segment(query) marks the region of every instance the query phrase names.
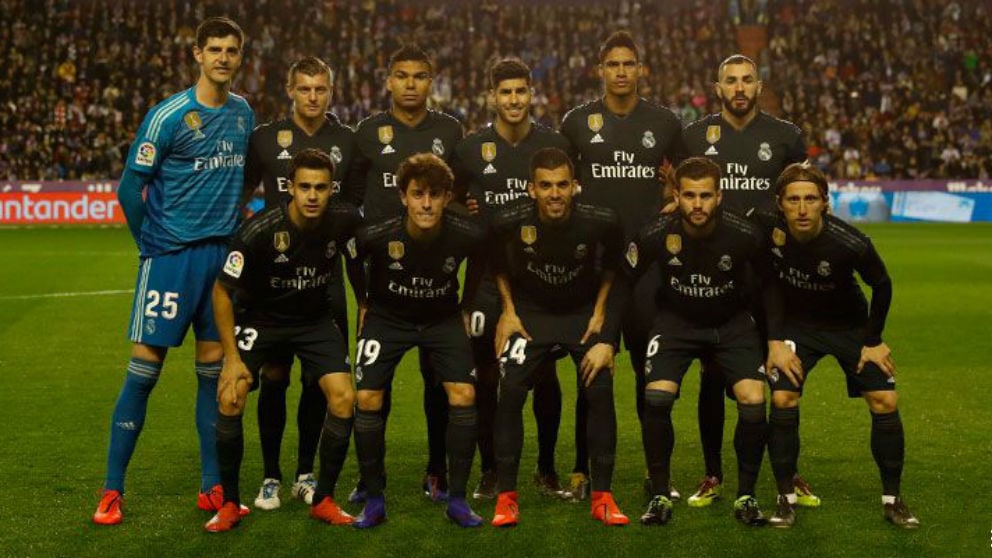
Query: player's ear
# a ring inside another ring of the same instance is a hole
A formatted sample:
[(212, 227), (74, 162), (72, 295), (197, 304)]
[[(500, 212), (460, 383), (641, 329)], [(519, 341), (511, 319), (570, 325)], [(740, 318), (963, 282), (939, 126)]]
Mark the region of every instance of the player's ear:
[(489, 89), (487, 92), (487, 102), (490, 108), (495, 109), (496, 105), (497, 105), (496, 96), (495, 90)]
[(718, 82), (714, 82), (713, 85), (714, 92), (717, 98), (722, 100), (722, 91), (720, 87), (720, 83)]
[(532, 199), (536, 199), (536, 187), (533, 181), (529, 180), (527, 183), (527, 190), (529, 195)]
[(757, 84), (756, 93), (756, 98), (761, 95), (761, 93), (763, 89), (763, 81), (758, 80)]

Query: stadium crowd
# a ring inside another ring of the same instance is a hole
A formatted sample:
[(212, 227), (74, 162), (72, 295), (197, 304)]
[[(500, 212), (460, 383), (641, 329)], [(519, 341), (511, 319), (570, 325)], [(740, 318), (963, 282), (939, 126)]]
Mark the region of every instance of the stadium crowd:
[(713, 70), (724, 57), (739, 50), (734, 29), (737, 21), (767, 23), (768, 45), (759, 58), (772, 106), (804, 129), (811, 159), (832, 178), (988, 178), (992, 171), (992, 45), (986, 32), (992, 25), (988, 4), (980, 1), (894, 0), (778, 0), (721, 4), (698, 1), (661, 6), (651, 2), (550, 2), (539, 5), (489, 0), (428, 5), (402, 0), (297, 2), (291, 0), (179, 2), (88, 0), (84, 2), (0, 0), (0, 52), (7, 64), (0, 72), (0, 176), (4, 179), (87, 179), (120, 177), (125, 150), (147, 109), (170, 93), (189, 86), (195, 76), (191, 51), (195, 22), (211, 15), (226, 14), (244, 23), (250, 41), (235, 89), (248, 97), (261, 123), (278, 117), (285, 103), (284, 82), (289, 62), (309, 53), (324, 57), (337, 71), (333, 111), (350, 126), (388, 105), (383, 85), (385, 57), (404, 42), (415, 40), (433, 53), (439, 69), (432, 95), (433, 104), (458, 118), (470, 132), (490, 120), (484, 97), (486, 67), (501, 56), (518, 55), (534, 69), (534, 117), (555, 127), (568, 109), (600, 95), (595, 49), (610, 31), (627, 27), (644, 43), (646, 71), (640, 94), (673, 109), (686, 124), (719, 108), (712, 88)]

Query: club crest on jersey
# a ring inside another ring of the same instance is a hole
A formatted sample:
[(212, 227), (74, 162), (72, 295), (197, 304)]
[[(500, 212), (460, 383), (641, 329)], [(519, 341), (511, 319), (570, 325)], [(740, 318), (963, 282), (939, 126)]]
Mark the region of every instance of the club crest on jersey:
[(682, 247), (682, 239), (680, 235), (676, 234), (670, 234), (666, 236), (666, 241), (665, 243), (667, 251), (673, 255), (677, 255), (681, 251)]
[(343, 159), (342, 152), (338, 146), (332, 146), (332, 147), (329, 153), (329, 156), (332, 161), (336, 165), (340, 164)]
[(765, 142), (762, 142), (759, 147), (758, 154), (758, 158), (763, 161), (769, 161), (772, 157), (772, 151), (769, 143)]
[(718, 125), (708, 125), (706, 132), (706, 139), (708, 143), (713, 144), (717, 143), (720, 139), (721, 135), (721, 127)]
[(729, 272), (732, 268), (733, 264), (730, 256), (725, 254), (726, 255), (721, 256), (717, 264), (718, 269), (724, 272)]
[(627, 249), (625, 256), (626, 259), (631, 268), (636, 268), (638, 261), (638, 250), (636, 242), (630, 242)]
[(405, 252), (405, 247), (403, 241), (390, 241), (388, 244), (388, 253), (390, 257), (394, 260), (400, 260), (404, 256)]
[(138, 148), (135, 157), (135, 164), (143, 166), (152, 167), (154, 164), (156, 156), (156, 149), (153, 143), (149, 142), (143, 142)]
[(821, 260), (817, 268), (817, 271), (819, 275), (823, 277), (827, 277), (831, 275), (831, 267), (829, 261)]
[(457, 267), (457, 263), (454, 257), (450, 256), (445, 259), (443, 266), (443, 272), (449, 274), (454, 272)]
[(492, 162), (496, 157), (497, 151), (496, 142), (484, 142), (481, 146), (481, 155), (484, 161), (488, 163)]
[(275, 249), (281, 253), (286, 252), (290, 246), (290, 235), (288, 231), (278, 231), (274, 233), (273, 241), (273, 245)]
[(328, 244), (325, 253), (326, 258), (331, 259), (336, 255), (337, 251), (336, 242), (332, 239)]
[(377, 130), (379, 142), (385, 145), (390, 144), (394, 136), (393, 129), (391, 125), (379, 126)]
[(587, 255), (588, 252), (586, 244), (578, 244), (575, 249), (575, 254), (574, 252), (575, 259), (580, 260), (584, 259)]
[(786, 234), (782, 229), (775, 227), (772, 232), (772, 240), (775, 246), (780, 247), (784, 246), (786, 242)]
[(445, 148), (443, 143), (440, 138), (434, 138), (432, 145), (432, 152), (439, 157), (443, 156), (445, 152)]
[(534, 244), (537, 239), (537, 231), (535, 226), (531, 225), (526, 225), (521, 227), (520, 231), (521, 239), (525, 244), (530, 245)]
[(223, 272), (234, 278), (239, 278), (243, 270), (244, 262), (244, 255), (239, 251), (232, 251), (228, 256), (223, 267)]
[(237, 125), (239, 129), (239, 131), (243, 133), (246, 132), (245, 120), (244, 117), (240, 116), (238, 117), (237, 118)]
[(655, 147), (656, 143), (656, 140), (651, 129), (644, 132), (642, 139), (642, 144), (644, 147), (649, 149)]
[(594, 113), (588, 115), (587, 119), (587, 123), (589, 128), (592, 132), (597, 133), (602, 129), (604, 121), (602, 113)]
[(358, 257), (357, 244), (356, 238), (352, 237), (347, 241), (346, 246), (347, 251), (350, 258), (354, 259)]
[(279, 130), (277, 134), (277, 144), (284, 149), (285, 149), (291, 146), (293, 142), (293, 130)]

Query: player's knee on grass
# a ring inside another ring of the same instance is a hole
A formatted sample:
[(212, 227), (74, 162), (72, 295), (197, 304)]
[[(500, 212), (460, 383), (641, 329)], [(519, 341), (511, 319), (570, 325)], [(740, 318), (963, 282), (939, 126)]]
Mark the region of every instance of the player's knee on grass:
[(764, 383), (758, 380), (748, 379), (743, 379), (734, 384), (733, 391), (738, 403), (750, 405), (765, 403), (764, 388)]
[[(164, 361), (168, 351), (168, 347), (160, 347), (148, 345), (141, 343), (133, 343), (131, 350), (131, 358), (137, 358), (146, 361), (156, 363), (160, 363)], [(200, 362), (212, 362), (221, 359), (216, 357), (216, 359)]]
[(798, 407), (801, 393), (785, 390), (772, 391), (772, 403), (775, 408), (784, 409), (788, 409)]
[(897, 411), (897, 391), (892, 391), (880, 391), (864, 392), (863, 396), (867, 403), (871, 412), (878, 414), (887, 414)]
[(457, 382), (444, 382), (444, 387), (447, 393), (448, 397), (449, 406), (470, 406), (475, 404), (475, 389), (473, 384)]
[(384, 392), (383, 390), (359, 390), (357, 393), (357, 408), (363, 411), (378, 411), (382, 409)]
[(329, 412), (335, 416), (342, 418), (348, 418), (353, 415), (356, 398), (354, 390), (351, 384), (350, 375), (346, 372), (324, 374), (319, 381), (319, 385), (327, 401), (327, 408)]
[(198, 341), (196, 343), (196, 347), (195, 351), (196, 355), (196, 360), (199, 362), (214, 362), (222, 360), (224, 355), (222, 345), (217, 341)]

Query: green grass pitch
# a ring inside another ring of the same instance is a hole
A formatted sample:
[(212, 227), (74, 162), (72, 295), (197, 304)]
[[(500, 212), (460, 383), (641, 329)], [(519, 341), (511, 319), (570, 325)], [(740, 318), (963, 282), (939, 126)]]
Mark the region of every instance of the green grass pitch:
[[(884, 224), (864, 228), (872, 234), (894, 280), (895, 300), (885, 335), (898, 365), (900, 404), (907, 432), (907, 458), (902, 491), (923, 525), (917, 532), (903, 532), (882, 521), (877, 473), (868, 447), (869, 417), (863, 401), (846, 399), (842, 375), (831, 360), (814, 371), (803, 402), (801, 470), (824, 500), (821, 509), (801, 510), (794, 530), (745, 529), (733, 520), (730, 499), (701, 510), (677, 504), (673, 523), (663, 528), (606, 528), (589, 519), (588, 505), (557, 502), (540, 497), (529, 483), (535, 457), (533, 420), (527, 411), (525, 455), (521, 470), (522, 525), (512, 530), (461, 530), (445, 522), (442, 507), (427, 502), (418, 490), (426, 449), (419, 374), (409, 356), (397, 374), (395, 404), (388, 431), (389, 523), (371, 533), (326, 526), (308, 518), (306, 508), (283, 491), (284, 506), (276, 512), (255, 511), (232, 533), (208, 536), (201, 528), (210, 515), (194, 508), (199, 470), (193, 413), (195, 385), (190, 346), (173, 350), (151, 401), (145, 429), (129, 471), (124, 525), (114, 528), (96, 527), (90, 521), (104, 475), (109, 417), (122, 380), (128, 349), (125, 334), (131, 297), (128, 293), (81, 294), (102, 291), (131, 291), (137, 266), (136, 251), (125, 228), (0, 229), (0, 467), (4, 481), (0, 499), (0, 556), (318, 555), (351, 556), (828, 556), (989, 556), (992, 510), (989, 504), (992, 419), (989, 413), (989, 311), (992, 294), (992, 229), (991, 225)], [(635, 519), (645, 508), (641, 485), (644, 463), (635, 413), (629, 360), (619, 358), (616, 386), (620, 431), (614, 489), (623, 510)], [(677, 439), (672, 478), (682, 493), (691, 493), (702, 471), (695, 417), (696, 375), (691, 373), (675, 413)], [(260, 481), (261, 467), (252, 395), (246, 420), (246, 454), (242, 474), (243, 498), (250, 504)], [(565, 409), (558, 451), (558, 473), (567, 474), (572, 458), (574, 374), (563, 360), (559, 372), (565, 391)], [(774, 486), (766, 459), (757, 495), (767, 511), (773, 506)], [(295, 464), (295, 422), (291, 418), (283, 451), (283, 470), (290, 473)], [(343, 500), (358, 473), (352, 453), (337, 491)], [(734, 411), (728, 407), (724, 468), (735, 470), (731, 441)], [(492, 503), (480, 503), (475, 509), (491, 518)], [(298, 395), (295, 378), (289, 401)]]

